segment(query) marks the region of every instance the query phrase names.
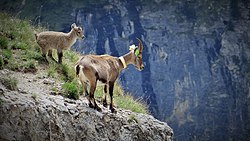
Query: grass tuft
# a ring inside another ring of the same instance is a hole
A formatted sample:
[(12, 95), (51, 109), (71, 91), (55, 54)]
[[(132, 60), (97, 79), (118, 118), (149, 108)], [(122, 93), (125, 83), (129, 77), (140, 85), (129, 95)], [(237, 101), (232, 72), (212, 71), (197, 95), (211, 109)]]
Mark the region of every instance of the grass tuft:
[(3, 69), (4, 63), (4, 61), (1, 55), (0, 58), (0, 70)]
[(50, 63), (47, 69), (47, 76), (49, 77), (53, 77), (53, 79), (56, 75), (56, 73), (57, 67), (55, 63)]
[(8, 63), (5, 67), (8, 69), (13, 70), (11, 71), (15, 71), (19, 70), (19, 64), (16, 62), (12, 60), (14, 59), (10, 59)]
[(37, 65), (35, 61), (36, 60), (29, 60), (31, 61), (27, 61), (27, 62), (23, 64), (22, 69), (24, 72), (30, 72), (35, 73), (37, 70)]
[(20, 42), (15, 42), (11, 47), (11, 49), (19, 49), (24, 50), (28, 49), (28, 45), (26, 43)]
[(0, 35), (0, 48), (3, 49), (7, 49), (8, 47), (8, 43), (7, 38)]
[(74, 82), (66, 82), (66, 83), (62, 85), (62, 89), (64, 90), (64, 96), (69, 98), (77, 100), (78, 98), (79, 100), (79, 95), (78, 90), (77, 83), (73, 81)]
[(147, 114), (148, 112), (148, 108), (146, 103), (141, 100), (143, 99), (134, 99), (130, 94), (127, 94), (119, 96), (115, 95), (114, 99), (115, 103), (119, 108), (128, 109), (132, 111), (132, 112), (141, 113)]
[(4, 78), (0, 78), (1, 83), (8, 89), (11, 90), (18, 90), (17, 86), (18, 82), (16, 78), (8, 77), (2, 77)]
[(8, 60), (12, 58), (13, 56), (12, 52), (10, 51), (12, 50), (7, 49), (3, 49), (1, 52), (4, 58), (8, 59)]
[(139, 121), (134, 114), (132, 114), (129, 116), (128, 123), (130, 123), (134, 122), (138, 124), (139, 124)]
[[(148, 111), (148, 107), (146, 103), (141, 99), (134, 99), (133, 96), (125, 92), (124, 91), (118, 83), (116, 83), (114, 87), (113, 95), (114, 101), (115, 106), (119, 108), (130, 110), (133, 112), (146, 114), (150, 113)], [(95, 92), (95, 98), (99, 101), (101, 101), (103, 94), (103, 87), (99, 86), (98, 86)], [(110, 102), (109, 93), (107, 96), (107, 101), (108, 103)]]
[(72, 81), (73, 81), (74, 77), (75, 77), (74, 72), (75, 71), (66, 64), (62, 64), (58, 66), (58, 70), (60, 74), (61, 73), (62, 74), (62, 78), (65, 82)]

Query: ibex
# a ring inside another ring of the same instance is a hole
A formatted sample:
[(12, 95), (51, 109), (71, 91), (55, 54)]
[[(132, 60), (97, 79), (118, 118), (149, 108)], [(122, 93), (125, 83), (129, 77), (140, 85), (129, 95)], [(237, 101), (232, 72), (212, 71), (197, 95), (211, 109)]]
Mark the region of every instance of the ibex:
[[(141, 41), (137, 38), (137, 39), (139, 43), (137, 48), (134, 44), (132, 47), (130, 45), (130, 51), (126, 54), (120, 57), (115, 57), (107, 55), (85, 55), (80, 58), (76, 63), (75, 67), (76, 75), (80, 80), (81, 84), (82, 84), (86, 94), (88, 95), (89, 107), (96, 109), (101, 112), (101, 109), (97, 104), (94, 98), (94, 93), (96, 89), (97, 84), (104, 84), (103, 107), (107, 107), (106, 95), (107, 93), (107, 88), (109, 89), (109, 93), (111, 101), (110, 103), (110, 107), (109, 107), (112, 113), (116, 113), (116, 111), (113, 105), (113, 90), (115, 82), (118, 77), (120, 72), (127, 67), (128, 64), (133, 64), (139, 71), (143, 70), (144, 66), (142, 60), (142, 56), (143, 46)], [(89, 93), (88, 90), (88, 86), (89, 88)]]
[(77, 39), (83, 39), (86, 37), (83, 35), (83, 31), (81, 27), (77, 27), (75, 23), (74, 22), (71, 26), (71, 30), (69, 33), (57, 32), (51, 31), (47, 31), (39, 33), (35, 33), (36, 40), (41, 49), (42, 55), (45, 61), (48, 62), (46, 58), (46, 54), (48, 53), (48, 55), (51, 59), (55, 61), (55, 60), (52, 56), (52, 49), (56, 49), (57, 51), (58, 59), (58, 63), (62, 63), (63, 52), (62, 51), (66, 49), (68, 49), (75, 43)]

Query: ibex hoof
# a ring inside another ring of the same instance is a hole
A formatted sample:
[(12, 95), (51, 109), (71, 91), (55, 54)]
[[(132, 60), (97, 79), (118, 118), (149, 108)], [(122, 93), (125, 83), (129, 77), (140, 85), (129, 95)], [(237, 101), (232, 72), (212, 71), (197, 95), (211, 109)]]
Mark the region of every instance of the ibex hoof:
[(103, 101), (103, 106), (107, 108), (107, 102), (105, 101)]
[(115, 114), (118, 112), (114, 109), (116, 108), (111, 108), (111, 112)]
[(92, 103), (89, 103), (89, 107), (91, 108), (95, 108), (94, 107)]
[(41, 63), (47, 65), (50, 63), (46, 60), (42, 60)]
[(96, 107), (97, 111), (102, 112), (102, 109), (100, 107), (96, 106), (95, 109)]
[(55, 62), (58, 62), (51, 56), (49, 56), (51, 59), (52, 60)]

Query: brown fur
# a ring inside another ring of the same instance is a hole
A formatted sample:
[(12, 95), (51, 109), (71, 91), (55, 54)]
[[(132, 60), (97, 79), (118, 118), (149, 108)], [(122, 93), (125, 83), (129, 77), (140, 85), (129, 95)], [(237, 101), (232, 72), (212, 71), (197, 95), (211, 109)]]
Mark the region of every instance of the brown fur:
[(55, 60), (52, 56), (52, 49), (56, 49), (57, 50), (58, 60), (59, 63), (62, 63), (62, 58), (63, 54), (62, 50), (68, 49), (75, 43), (77, 39), (82, 39), (84, 38), (83, 31), (81, 27), (77, 27), (74, 22), (74, 24), (71, 25), (72, 30), (68, 33), (59, 32), (51, 31), (47, 31), (39, 33), (35, 33), (36, 40), (41, 49), (42, 54), (46, 62), (47, 61), (46, 56), (47, 52), (48, 54), (48, 56)]
[[(89, 95), (88, 98), (89, 102), (89, 106), (98, 110), (99, 111), (101, 111), (101, 109), (96, 103), (94, 97), (94, 93), (98, 82), (100, 82), (104, 84), (104, 91), (103, 104), (106, 108), (107, 104), (106, 99), (107, 88), (109, 91), (111, 101), (110, 105), (110, 109), (112, 112), (116, 112), (113, 106), (113, 92), (114, 84), (119, 75), (120, 71), (124, 69), (124, 67), (120, 59), (119, 58), (107, 55), (84, 55), (76, 62), (75, 71), (76, 69), (76, 74), (79, 78), (82, 84), (86, 94)], [(142, 61), (142, 44), (140, 40), (139, 41), (139, 46), (138, 48), (140, 53), (137, 57), (133, 50), (123, 56), (122, 56), (127, 64), (133, 64), (138, 70), (142, 70), (144, 67)], [(88, 93), (88, 86), (90, 87)]]

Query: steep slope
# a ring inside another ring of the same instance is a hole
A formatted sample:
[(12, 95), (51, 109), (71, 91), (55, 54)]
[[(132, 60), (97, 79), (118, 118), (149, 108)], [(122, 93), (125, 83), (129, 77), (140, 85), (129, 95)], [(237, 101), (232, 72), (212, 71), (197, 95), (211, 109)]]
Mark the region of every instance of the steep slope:
[(59, 95), (52, 95), (53, 91), (51, 91), (57, 80), (40, 76), (30, 73), (15, 72), (4, 69), (5, 70), (0, 70), (0, 79), (6, 76), (10, 78), (17, 78), (18, 83), (16, 90), (8, 90), (1, 82), (0, 85), (0, 140), (32, 140), (36, 141), (57, 140), (66, 140), (64, 141), (79, 140), (91, 141), (98, 140), (125, 140), (123, 141), (132, 140), (164, 141), (162, 140), (171, 141), (173, 137), (173, 131), (166, 123), (158, 121), (149, 115), (134, 113), (130, 111), (119, 109), (117, 114), (113, 114), (106, 108), (102, 107), (103, 112), (98, 112), (95, 110), (88, 107), (87, 100), (84, 96), (77, 100), (72, 100)]
[[(37, 31), (43, 30), (31, 26), (28, 21), (17, 19), (5, 13), (0, 13), (0, 140), (8, 141), (9, 140), (39, 140), (43, 141), (48, 140), (63, 140), (67, 141), (76, 140), (85, 140), (87, 141), (100, 140), (164, 140), (169, 141), (173, 139), (173, 131), (166, 123), (158, 121), (151, 116), (146, 114), (137, 114), (140, 113), (148, 113), (146, 105), (138, 100), (134, 100), (130, 95), (126, 94), (118, 84), (115, 85), (114, 92), (114, 103), (119, 113), (113, 114), (106, 108), (102, 107), (103, 112), (99, 112), (89, 107), (86, 98), (82, 93), (82, 88), (78, 83), (75, 77), (74, 64), (79, 58), (79, 54), (69, 50), (64, 51), (63, 64), (58, 64), (49, 58), (49, 64), (43, 62), (38, 46), (35, 42), (34, 30)], [(102, 88), (98, 87), (95, 94), (97, 101), (102, 94)]]

